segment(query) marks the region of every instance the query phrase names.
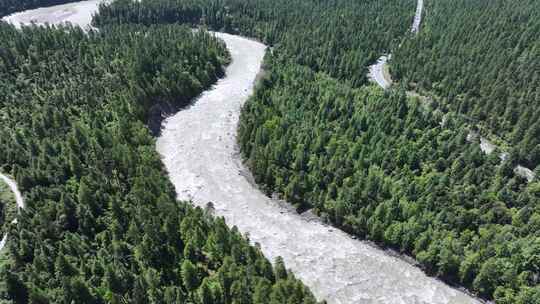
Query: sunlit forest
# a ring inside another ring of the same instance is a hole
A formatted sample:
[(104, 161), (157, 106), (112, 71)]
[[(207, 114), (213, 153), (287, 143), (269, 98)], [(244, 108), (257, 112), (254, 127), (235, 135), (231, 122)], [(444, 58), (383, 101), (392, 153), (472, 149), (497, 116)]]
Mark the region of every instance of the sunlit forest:
[(274, 266), (234, 228), (229, 230), (223, 219), (215, 218), (202, 209), (191, 207), (189, 203), (176, 201), (174, 189), (167, 178), (147, 126), (149, 111), (154, 105), (165, 102), (183, 106), (222, 76), (229, 57), (223, 43), (202, 31), (195, 33), (179, 25), (151, 26), (113, 26), (86, 33), (77, 27), (24, 27), (20, 32), (10, 25), (0, 24), (0, 58), (1, 90), (0, 161), (15, 177), (28, 205), (9, 230), (8, 261), (1, 271), (0, 297), (10, 303), (283, 303), (316, 303), (311, 293), (287, 271), (281, 259)]
[[(235, 1), (213, 1), (183, 5), (183, 1), (169, 2), (164, 6), (158, 6), (156, 1), (126, 2), (117, 3), (104, 12), (113, 22), (128, 21), (136, 23), (203, 22), (210, 27), (257, 37), (274, 46), (265, 64), (266, 75), (242, 114), (239, 138), (243, 153), (258, 182), (263, 185), (268, 193), (279, 192), (300, 211), (312, 208), (324, 218), (347, 231), (413, 255), (428, 273), (465, 286), (482, 297), (494, 298), (503, 303), (529, 303), (537, 297), (540, 241), (536, 235), (539, 216), (540, 183), (530, 183), (514, 174), (512, 164), (522, 159), (518, 153), (511, 153), (512, 159), (504, 163), (494, 154), (488, 157), (477, 146), (467, 142), (466, 119), (454, 114), (441, 125), (443, 115), (438, 106), (424, 106), (421, 100), (408, 98), (402, 88), (385, 94), (374, 88), (354, 88), (366, 83), (364, 70), (387, 45), (397, 47), (398, 35), (405, 35), (400, 50), (431, 33), (429, 23), (432, 18), (445, 19), (428, 14), (425, 28), (417, 39), (406, 34), (412, 5), (402, 5), (392, 13), (378, 12), (379, 19), (362, 18), (367, 34), (325, 36), (323, 32), (345, 33), (361, 23), (357, 19), (341, 18), (340, 10), (330, 8), (364, 5), (367, 9), (347, 10), (353, 14), (375, 14), (368, 9), (377, 7), (373, 2), (338, 1), (325, 3), (302, 1), (286, 7), (278, 2), (254, 1), (249, 9)], [(346, 51), (355, 40), (355, 51), (366, 60), (355, 66)], [(321, 16), (321, 27), (302, 27), (303, 23), (318, 19), (312, 16)], [(391, 22), (381, 22), (387, 16), (403, 25), (392, 27)], [(190, 11), (190, 19), (176, 19), (175, 14), (186, 16), (182, 11)], [(351, 68), (350, 72), (336, 67), (338, 61)], [(280, 7), (288, 12), (271, 18)], [(309, 43), (323, 38), (327, 43), (317, 42), (315, 48)], [(284, 16), (300, 14), (291, 20)], [(311, 54), (318, 59), (314, 62), (309, 60)], [(447, 61), (449, 69), (457, 64)], [(331, 27), (323, 22), (339, 24)], [(450, 9), (451, 1), (443, 5)], [(423, 60), (411, 60), (417, 65)], [(226, 8), (226, 13), (215, 13)], [(131, 14), (135, 6), (137, 14)]]
[(292, 63), (308, 66), (315, 71), (322, 71), (353, 86), (359, 86), (367, 83), (367, 66), (378, 58), (381, 52), (388, 51), (391, 46), (397, 43), (402, 34), (407, 31), (414, 14), (416, 0), (392, 1), (365, 1), (343, 0), (324, 1), (300, 0), (258, 0), (254, 1), (234, 0), (144, 0), (140, 1), (120, 0), (108, 5), (102, 5), (99, 16), (94, 19), (96, 24), (119, 23), (137, 23), (141, 24), (172, 23), (203, 24), (212, 29), (257, 38), (288, 59)]
[(402, 45), (395, 50), (391, 68), (394, 76), (410, 87), (425, 90), (438, 96), (438, 100), (453, 111), (465, 114), (469, 118), (481, 123), (486, 129), (485, 133), (498, 135), (508, 143), (519, 161), (534, 170), (540, 163), (540, 41), (538, 37), (540, 30), (540, 2), (533, 0), (516, 1), (502, 0), (489, 1), (481, 0), (453, 0), (451, 1), (426, 1), (428, 13), (423, 24), (423, 29), (418, 36), (404, 40)]
[[(10, 228), (9, 263), (1, 272), (0, 296), (19, 303), (316, 303), (311, 291), (287, 269), (280, 258), (273, 264), (235, 228), (229, 229), (223, 220), (185, 202), (179, 203), (154, 147), (153, 112), (162, 108), (180, 109), (221, 77), (230, 58), (224, 44), (202, 30), (193, 33), (188, 26), (227, 32), (257, 39), (269, 46), (254, 94), (242, 109), (237, 138), (243, 159), (263, 192), (286, 199), (300, 213), (311, 210), (326, 222), (362, 239), (413, 257), (425, 272), (484, 299), (504, 304), (536, 304), (540, 298), (540, 166), (532, 182), (513, 172), (518, 162), (534, 169), (540, 163), (540, 43), (540, 10), (539, 1), (481, 0), (426, 1), (425, 16), (418, 35), (409, 32), (417, 1), (293, 0), (118, 0), (101, 6), (92, 23), (100, 29), (86, 33), (75, 27), (53, 28), (24, 27), (21, 31), (0, 23), (0, 120), (0, 162), (15, 177), (29, 205)], [(368, 82), (367, 69), (380, 55), (389, 53), (394, 86), (386, 91)], [(482, 135), (497, 138), (509, 151), (508, 159), (501, 160), (497, 152), (486, 156), (478, 144), (467, 141), (471, 124), (479, 126)], [(0, 4), (5, 13), (39, 4), (29, 1), (25, 4)]]
[(239, 135), (243, 153), (258, 182), (262, 184), (268, 193), (279, 192), (300, 211), (313, 208), (317, 214), (346, 231), (414, 256), (426, 271), (449, 282), (463, 285), (483, 297), (495, 297), (500, 303), (529, 303), (538, 297), (538, 255), (540, 243), (537, 233), (540, 222), (540, 182), (530, 183), (515, 175), (509, 162), (502, 163), (497, 155), (485, 156), (478, 145), (467, 143), (468, 130), (457, 115), (442, 121), (442, 113), (433, 112), (417, 99), (408, 99), (402, 89), (386, 93), (372, 87), (353, 89), (325, 75), (300, 66), (283, 66), (271, 56), (267, 64), (273, 66), (260, 84), (250, 103), (243, 109)]

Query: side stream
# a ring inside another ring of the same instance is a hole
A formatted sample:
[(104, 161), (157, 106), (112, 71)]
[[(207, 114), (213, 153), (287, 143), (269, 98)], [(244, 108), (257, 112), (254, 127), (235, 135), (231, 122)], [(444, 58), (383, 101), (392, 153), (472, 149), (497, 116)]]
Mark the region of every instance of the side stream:
[[(458, 304), (479, 303), (475, 299), (433, 278), (427, 276), (418, 268), (397, 257), (392, 256), (366, 242), (355, 240), (345, 233), (322, 224), (317, 218), (297, 214), (284, 203), (267, 197), (249, 182), (250, 175), (240, 160), (236, 144), (236, 131), (241, 107), (252, 93), (254, 81), (260, 69), (265, 50), (265, 45), (241, 37), (224, 34), (215, 34), (227, 43), (233, 59), (227, 70), (227, 75), (210, 90), (206, 92), (190, 107), (167, 119), (163, 124), (162, 134), (157, 140), (157, 150), (161, 154), (180, 199), (191, 199), (194, 204), (204, 207), (211, 201), (216, 215), (225, 217), (228, 224), (237, 226), (241, 232), (249, 235), (251, 241), (260, 245), (265, 255), (271, 259), (281, 255), (288, 267), (307, 284), (319, 299), (327, 299), (329, 303), (395, 303)], [(24, 12), (7, 17), (8, 21), (18, 24), (31, 22), (56, 24), (67, 20), (82, 27), (87, 27), (100, 1), (94, 0)]]

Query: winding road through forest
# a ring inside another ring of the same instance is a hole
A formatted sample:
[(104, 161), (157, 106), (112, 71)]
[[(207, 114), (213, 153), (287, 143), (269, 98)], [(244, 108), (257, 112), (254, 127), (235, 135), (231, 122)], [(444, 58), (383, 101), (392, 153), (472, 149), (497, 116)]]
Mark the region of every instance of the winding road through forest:
[[(252, 182), (249, 171), (242, 164), (237, 147), (236, 134), (241, 107), (251, 94), (266, 48), (263, 44), (241, 37), (218, 33), (215, 35), (224, 40), (232, 56), (232, 63), (227, 67), (226, 76), (194, 102), (191, 106), (164, 121), (162, 133), (157, 140), (157, 147), (180, 199), (190, 199), (195, 204), (203, 207), (212, 201), (217, 216), (223, 216), (230, 226), (236, 225), (242, 233), (249, 234), (251, 241), (259, 244), (264, 254), (271, 260), (281, 255), (288, 267), (307, 284), (319, 299), (327, 299), (330, 304), (353, 303), (417, 304), (466, 304), (479, 302), (466, 294), (424, 274), (420, 269), (403, 260), (365, 242), (352, 239), (348, 234), (325, 225), (313, 216), (299, 215), (286, 203), (266, 197)], [(86, 27), (99, 1), (87, 1), (79, 3), (29, 11), (11, 16), (6, 20), (17, 23), (30, 21), (56, 23), (67, 20)]]

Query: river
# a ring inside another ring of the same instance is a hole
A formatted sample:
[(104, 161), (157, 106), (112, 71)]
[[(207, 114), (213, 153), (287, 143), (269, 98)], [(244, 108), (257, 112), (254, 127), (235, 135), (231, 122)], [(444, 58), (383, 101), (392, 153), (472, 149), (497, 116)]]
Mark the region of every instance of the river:
[[(350, 303), (427, 304), (458, 304), (479, 303), (475, 299), (433, 278), (426, 276), (420, 269), (365, 242), (352, 239), (348, 234), (321, 223), (317, 218), (299, 215), (289, 208), (287, 204), (267, 197), (251, 182), (249, 173), (240, 160), (236, 142), (236, 132), (241, 108), (253, 91), (253, 83), (260, 69), (266, 46), (252, 40), (226, 34), (215, 34), (225, 41), (232, 55), (232, 63), (227, 67), (226, 76), (204, 94), (190, 106), (165, 120), (161, 135), (157, 140), (157, 147), (180, 199), (191, 199), (194, 204), (205, 207), (209, 201), (213, 203), (216, 215), (224, 217), (229, 225), (236, 225), (242, 233), (248, 234), (251, 241), (260, 245), (263, 252), (270, 260), (281, 255), (288, 267), (307, 284), (319, 299), (327, 299), (330, 304)], [(86, 27), (99, 1), (87, 1), (79, 3), (29, 11), (8, 18), (12, 23), (34, 21), (41, 23), (56, 23), (67, 20)]]
[[(23, 198), (21, 193), (19, 190), (15, 181), (9, 177), (1, 173), (0, 174), (0, 182), (6, 183), (12, 192), (13, 192), (16, 204), (17, 204), (17, 208), (24, 208), (25, 206)], [(5, 233), (0, 241), (0, 252), (3, 249), (7, 241), (7, 232), (6, 235)], [(18, 219), (14, 219), (11, 223), (16, 223)]]

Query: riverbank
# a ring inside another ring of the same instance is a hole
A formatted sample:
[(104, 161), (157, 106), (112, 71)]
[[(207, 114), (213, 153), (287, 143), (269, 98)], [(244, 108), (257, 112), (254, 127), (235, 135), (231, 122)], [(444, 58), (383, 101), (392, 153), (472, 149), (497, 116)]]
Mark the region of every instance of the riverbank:
[(281, 255), (297, 277), (303, 280), (320, 299), (326, 298), (330, 304), (358, 303), (455, 304), (478, 303), (478, 301), (425, 274), (419, 269), (364, 242), (353, 239), (346, 233), (317, 221), (307, 220), (278, 201), (268, 198), (249, 182), (241, 172), (247, 172), (236, 152), (236, 131), (241, 107), (252, 93), (255, 78), (260, 69), (265, 50), (265, 45), (243, 38), (225, 34), (216, 34), (226, 42), (233, 58), (224, 78), (187, 108), (170, 117), (164, 122), (162, 135), (157, 140), (157, 148), (161, 155), (180, 199), (192, 199), (195, 205), (204, 207), (211, 201), (217, 216), (223, 216), (229, 226), (237, 226), (242, 233), (249, 235), (251, 242), (259, 244), (264, 254), (271, 260)]
[(100, 3), (107, 0), (90, 0), (88, 1), (84, 1), (71, 3), (55, 6), (35, 9), (12, 14), (3, 18), (3, 20), (14, 25), (19, 28), (23, 25), (33, 23), (40, 25), (48, 24), (55, 25), (63, 23), (70, 23), (86, 29), (90, 26), (93, 14), (98, 8)]
[(4, 235), (4, 233), (9, 223), (16, 217), (17, 211), (17, 207), (15, 197), (8, 185), (3, 182), (0, 182), (0, 235)]
[(211, 202), (214, 214), (225, 218), (228, 225), (235, 226), (261, 248), (266, 257), (272, 260), (281, 255), (287, 266), (306, 283), (319, 299), (327, 299), (329, 303), (479, 303), (474, 299), (426, 275), (418, 268), (367, 243), (354, 239), (343, 231), (324, 224), (318, 220), (310, 220), (299, 214), (286, 203), (266, 197), (250, 180), (250, 175), (240, 159), (236, 144), (236, 132), (241, 108), (253, 91), (253, 84), (260, 67), (265, 48), (262, 44), (240, 37), (224, 34), (216, 34), (226, 42), (232, 56), (232, 63), (227, 69), (225, 78), (221, 80), (210, 90), (204, 93), (192, 106), (179, 112), (165, 121), (156, 145), (180, 199), (192, 200), (194, 204), (204, 208)]
[[(508, 157), (508, 144), (498, 137), (494, 136), (490, 131), (483, 131), (489, 133), (488, 136), (481, 136), (472, 129), (486, 129), (479, 125), (473, 125), (467, 138), (469, 142), (473, 143), (478, 142), (482, 151), (487, 155), (489, 155), (496, 150), (500, 151), (499, 158), (504, 162)], [(380, 57), (377, 62), (369, 67), (368, 78), (373, 82), (383, 89), (389, 89), (394, 83), (390, 74), (388, 61), (391, 59), (391, 54), (387, 55), (385, 54)], [(423, 0), (417, 0), (417, 7), (412, 26), (411, 31), (415, 36), (419, 32), (423, 14), (424, 6)], [(529, 183), (536, 179), (536, 174), (530, 169), (524, 166), (518, 164), (514, 169), (514, 173), (519, 176), (526, 179)], [(421, 99), (433, 99), (438, 97), (425, 97), (422, 92), (410, 91), (406, 93), (410, 96), (415, 96)], [(487, 137), (496, 137), (498, 142), (503, 142), (503, 145), (496, 145), (494, 141)]]

